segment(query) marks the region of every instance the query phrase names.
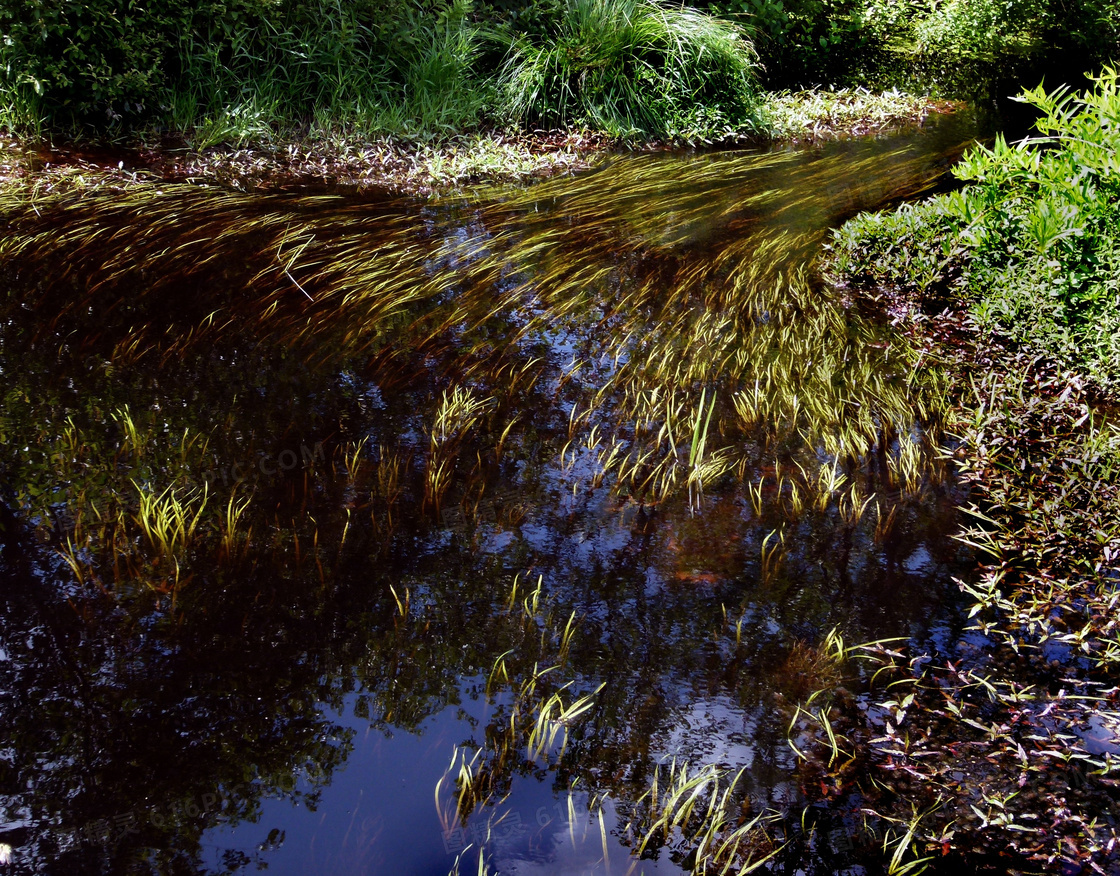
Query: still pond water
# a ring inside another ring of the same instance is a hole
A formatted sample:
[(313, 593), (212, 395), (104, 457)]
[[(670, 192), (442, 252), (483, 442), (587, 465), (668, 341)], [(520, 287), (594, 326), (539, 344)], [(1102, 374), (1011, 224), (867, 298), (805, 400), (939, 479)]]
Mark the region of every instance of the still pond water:
[(681, 874), (696, 840), (681, 831), (645, 840), (674, 781), (700, 776), (727, 795), (728, 830), (800, 799), (787, 728), (795, 702), (838, 681), (820, 647), (833, 627), (848, 641), (950, 634), (956, 585), (969, 560), (952, 538), (960, 495), (937, 452), (944, 398), (936, 368), (878, 305), (850, 301), (814, 278), (811, 263), (831, 228), (855, 214), (935, 187), (976, 131), (959, 116), (907, 135), (802, 149), (614, 157), (577, 176), (423, 202), (342, 190), (255, 195), (184, 183), (5, 195), (0, 271), (0, 832), (23, 872), (88, 873), (462, 874), (528, 874)]

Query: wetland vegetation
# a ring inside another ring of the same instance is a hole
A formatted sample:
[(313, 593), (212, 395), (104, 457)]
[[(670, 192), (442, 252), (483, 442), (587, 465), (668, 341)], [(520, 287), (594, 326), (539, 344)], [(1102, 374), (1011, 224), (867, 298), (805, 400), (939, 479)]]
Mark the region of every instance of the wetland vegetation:
[[(23, 871), (64, 874), (288, 872), (586, 874), (1117, 872), (1120, 438), (1114, 419), (1120, 351), (1120, 98), (1113, 68), (1120, 22), (1115, 3), (965, 0), (953, 4), (732, 0), (692, 8), (635, 0), (366, 3), (153, 0), (142, 14), (109, 1), (59, 7), (17, 0), (0, 5), (0, 392), (0, 841)], [(1020, 91), (1035, 127), (1025, 141), (994, 135), (984, 102)]]
[(837, 280), (906, 299), (917, 314), (931, 315), (959, 336), (950, 343), (962, 365), (979, 363), (983, 370), (958, 383), (961, 436), (968, 451), (960, 469), (974, 485), (973, 523), (962, 537), (979, 549), (983, 571), (964, 585), (985, 646), (893, 657), (902, 673), (878, 721), (856, 721), (886, 778), (871, 779), (886, 796), (911, 803), (916, 780), (929, 807), (922, 812), (930, 840), (970, 832), (997, 862), (1014, 849), (1051, 868), (1059, 859), (1115, 867), (1117, 687), (1114, 663), (1117, 593), (1117, 459), (1120, 437), (1111, 416), (1117, 382), (1116, 333), (1120, 189), (1120, 95), (1116, 71), (1107, 67), (1086, 93), (1036, 89), (1021, 96), (1039, 111), (1035, 137), (1010, 145), (998, 137), (991, 149), (977, 148), (954, 171), (965, 187), (892, 212), (860, 216), (839, 230), (827, 263)]

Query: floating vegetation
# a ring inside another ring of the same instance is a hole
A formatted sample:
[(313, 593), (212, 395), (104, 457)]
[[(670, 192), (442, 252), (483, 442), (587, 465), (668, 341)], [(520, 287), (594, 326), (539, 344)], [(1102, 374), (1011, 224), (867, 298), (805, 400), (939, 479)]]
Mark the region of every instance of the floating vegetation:
[(931, 114), (961, 110), (961, 105), (952, 102), (907, 94), (894, 90), (874, 94), (863, 87), (830, 91), (816, 89), (768, 94), (764, 112), (774, 137), (780, 138), (816, 140), (841, 136), (881, 135), (903, 127), (920, 124)]

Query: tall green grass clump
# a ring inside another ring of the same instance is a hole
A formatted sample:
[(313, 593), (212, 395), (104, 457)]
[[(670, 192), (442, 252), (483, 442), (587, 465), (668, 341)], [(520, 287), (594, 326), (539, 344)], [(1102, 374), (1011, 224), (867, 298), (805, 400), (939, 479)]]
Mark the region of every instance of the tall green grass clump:
[(552, 32), (542, 40), (523, 35), (512, 38), (510, 52), (500, 76), (505, 110), (516, 120), (549, 127), (582, 125), (617, 135), (704, 136), (757, 127), (756, 55), (749, 39), (739, 26), (686, 7), (669, 8), (651, 0), (568, 0)]
[(1107, 67), (1085, 94), (1076, 94), (1063, 87), (1048, 93), (1040, 87), (1023, 93), (1019, 99), (1039, 110), (1038, 136), (1010, 145), (999, 137), (992, 148), (975, 148), (954, 172), (965, 188), (893, 212), (857, 217), (837, 234), (832, 271), (863, 283), (894, 285), (937, 300), (965, 299), (978, 323), (1083, 373), (1113, 392), (1120, 384), (1120, 81), (1116, 70)]

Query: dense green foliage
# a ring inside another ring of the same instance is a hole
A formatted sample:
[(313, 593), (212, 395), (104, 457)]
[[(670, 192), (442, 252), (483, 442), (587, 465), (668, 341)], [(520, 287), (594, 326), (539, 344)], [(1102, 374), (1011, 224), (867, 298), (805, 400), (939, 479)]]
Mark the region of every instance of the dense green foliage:
[(1012, 81), (1037, 80), (1043, 76), (1058, 77), (1060, 81), (1115, 59), (1120, 41), (1120, 5), (1114, 0), (958, 0), (948, 3), (925, 3), (920, 15), (907, 14), (907, 4), (875, 2), (869, 7), (871, 27), (881, 35), (890, 56), (915, 65), (920, 76), (945, 89), (963, 93)]
[(849, 83), (907, 86), (960, 94), (980, 93), (1001, 82), (1050, 74), (1066, 77), (1070, 71), (1080, 72), (1116, 57), (1120, 28), (1120, 5), (1114, 0), (956, 0), (946, 3), (933, 0), (712, 0), (709, 7), (721, 14), (747, 21), (765, 69), (764, 82), (775, 87)]
[(197, 3), (155, 0), (142, 9), (134, 2), (111, 0), (85, 4), (45, 4), (35, 0), (17, 0), (0, 8), (0, 27), (7, 35), (0, 51), (0, 115), (27, 127), (41, 120), (53, 128), (84, 124), (103, 129), (118, 121), (128, 127), (155, 120), (183, 129), (200, 126), (218, 140), (235, 131), (251, 135), (266, 133), (269, 125), (313, 121), (317, 115), (335, 122), (361, 121), (379, 127), (465, 127), (475, 120), (481, 100), (470, 75), (479, 47), (479, 31), (469, 22), (470, 2), (386, 5), (365, 0), (344, 3), (325, 0), (207, 0)]
[(163, 0), (97, 0), (80, 4), (11, 0), (0, 4), (0, 124), (26, 131), (167, 129), (195, 133), (197, 143), (265, 138), (280, 130), (352, 126), (368, 131), (431, 136), (513, 121), (538, 125), (588, 125), (615, 133), (711, 135), (757, 128), (757, 78), (771, 87), (849, 84), (910, 87), (956, 94), (986, 90), (995, 82), (1058, 74), (1061, 79), (1116, 57), (1120, 38), (1120, 0), (715, 0), (706, 0), (699, 10), (652, 0)]
[(835, 270), (858, 280), (911, 288), (926, 297), (965, 298), (979, 322), (1089, 374), (1104, 386), (1114, 387), (1120, 379), (1120, 81), (1114, 69), (1097, 78), (1095, 89), (1079, 97), (1062, 88), (1048, 94), (1039, 87), (1020, 98), (1043, 113), (1037, 124), (1040, 136), (1011, 146), (999, 138), (992, 149), (977, 148), (955, 171), (966, 187), (893, 212), (860, 217), (845, 226), (838, 237)]
[(373, 131), (440, 134), (518, 118), (546, 124), (594, 124), (615, 132), (665, 134), (677, 130), (750, 124), (754, 105), (753, 52), (737, 26), (690, 9), (668, 9), (648, 0), (578, 0), (474, 7), (469, 0), (420, 0), (385, 4), (366, 0), (208, 0), (196, 3), (156, 0), (142, 8), (129, 0), (104, 0), (83, 4), (45, 4), (37, 0), (15, 0), (0, 7), (0, 122), (25, 129), (89, 127), (100, 130), (154, 125), (197, 133), (196, 143), (266, 137), (278, 128), (350, 125)]
[(876, 43), (876, 36), (866, 24), (867, 16), (864, 0), (722, 0), (712, 6), (725, 16), (748, 23), (765, 69), (767, 84), (786, 87), (835, 81), (843, 78)]

